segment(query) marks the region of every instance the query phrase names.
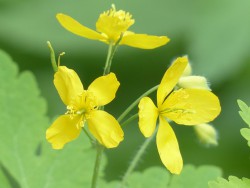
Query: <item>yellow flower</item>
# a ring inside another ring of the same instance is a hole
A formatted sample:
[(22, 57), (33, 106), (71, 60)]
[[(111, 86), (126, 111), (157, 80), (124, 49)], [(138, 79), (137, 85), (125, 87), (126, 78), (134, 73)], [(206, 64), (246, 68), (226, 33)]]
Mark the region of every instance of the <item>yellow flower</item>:
[(57, 14), (57, 18), (60, 23), (64, 28), (73, 33), (82, 37), (94, 40), (98, 40), (110, 44), (116, 44), (121, 38), (120, 45), (126, 45), (139, 48), (146, 49), (151, 49), (159, 47), (166, 44), (170, 40), (165, 36), (153, 36), (145, 34), (135, 34), (134, 32), (128, 31), (129, 27), (134, 24), (134, 20), (131, 14), (122, 10), (116, 11), (115, 7), (116, 6), (112, 5), (111, 9), (101, 14), (100, 14), (99, 18), (96, 23), (96, 31), (84, 26), (69, 16), (61, 13)]
[(67, 106), (67, 110), (66, 114), (62, 115), (54, 121), (54, 123), (46, 130), (46, 138), (52, 145), (53, 149), (62, 149), (65, 144), (77, 138), (86, 122), (89, 130), (101, 144), (108, 148), (116, 147), (123, 139), (124, 134), (118, 122), (113, 116), (106, 112), (98, 109), (99, 106), (105, 105), (112, 101), (115, 97), (116, 92), (120, 84), (117, 79), (114, 73), (111, 73), (105, 76), (102, 76), (94, 80), (90, 85), (86, 91), (84, 89), (80, 79), (75, 71), (64, 66), (59, 66), (57, 71), (54, 76), (54, 83), (62, 101)]
[(142, 98), (139, 104), (139, 128), (145, 137), (150, 137), (153, 133), (156, 127), (156, 123), (159, 116), (159, 126), (156, 138), (157, 147), (162, 162), (171, 173), (178, 174), (181, 172), (183, 166), (183, 162), (177, 139), (173, 130), (166, 119), (171, 120), (178, 124), (189, 125), (195, 125), (212, 121), (216, 117), (217, 117), (221, 110), (218, 98), (211, 92), (207, 90), (193, 89), (181, 89), (171, 92), (177, 83), (184, 70), (187, 65), (188, 61), (187, 57), (176, 58), (176, 60), (166, 72), (161, 82), (157, 91), (157, 108), (149, 97)]

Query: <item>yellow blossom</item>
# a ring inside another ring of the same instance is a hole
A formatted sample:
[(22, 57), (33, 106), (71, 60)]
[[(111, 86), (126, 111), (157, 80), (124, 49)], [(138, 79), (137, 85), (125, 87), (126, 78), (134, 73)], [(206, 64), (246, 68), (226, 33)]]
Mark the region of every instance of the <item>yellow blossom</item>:
[(196, 125), (212, 121), (213, 119), (217, 117), (221, 110), (220, 104), (217, 96), (208, 90), (194, 89), (179, 89), (175, 91), (172, 91), (182, 74), (188, 62), (187, 57), (176, 58), (176, 60), (166, 72), (161, 82), (157, 91), (157, 108), (149, 97), (145, 97), (140, 100), (139, 107), (139, 128), (145, 137), (150, 137), (153, 133), (156, 127), (156, 123), (159, 116), (159, 126), (156, 137), (157, 148), (162, 162), (171, 173), (178, 174), (181, 172), (183, 166), (183, 162), (177, 139), (173, 130), (167, 120), (171, 120), (178, 124), (189, 125)]
[(99, 106), (105, 105), (112, 101), (115, 97), (116, 92), (120, 84), (117, 79), (114, 73), (111, 73), (105, 76), (102, 76), (94, 80), (90, 85), (87, 90), (84, 89), (80, 79), (75, 71), (64, 66), (58, 66), (58, 70), (54, 76), (54, 83), (62, 101), (67, 107), (67, 112), (56, 119), (52, 125), (46, 130), (46, 138), (52, 145), (53, 149), (62, 149), (64, 145), (78, 137), (86, 122), (89, 130), (98, 141), (101, 144), (108, 148), (116, 147), (123, 139), (124, 134), (119, 124), (115, 118), (107, 112), (98, 109)]
[(101, 14), (100, 15), (96, 23), (96, 31), (89, 28), (81, 24), (69, 16), (61, 13), (57, 14), (56, 16), (61, 25), (66, 29), (71, 32), (82, 37), (94, 40), (98, 40), (106, 43), (115, 45), (119, 41), (119, 45), (126, 45), (139, 48), (146, 49), (151, 49), (159, 47), (166, 44), (170, 40), (165, 36), (155, 36), (144, 34), (136, 34), (132, 31), (128, 31), (129, 27), (134, 24), (134, 20), (131, 14), (122, 10), (116, 10), (114, 5), (112, 5), (111, 9)]

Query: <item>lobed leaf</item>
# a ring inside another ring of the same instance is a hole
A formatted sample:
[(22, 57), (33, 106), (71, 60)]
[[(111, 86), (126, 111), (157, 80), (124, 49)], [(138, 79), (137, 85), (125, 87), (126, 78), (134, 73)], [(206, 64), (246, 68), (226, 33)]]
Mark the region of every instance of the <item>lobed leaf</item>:
[[(46, 116), (46, 102), (41, 96), (33, 74), (27, 71), (22, 73), (18, 73), (18, 69), (11, 58), (4, 52), (0, 50), (0, 105), (2, 110), (0, 114), (0, 163), (8, 174), (0, 172), (0, 187), (25, 188), (67, 188), (90, 187), (92, 172), (95, 159), (95, 153), (88, 142), (86, 136), (81, 135), (76, 141), (70, 143), (62, 150), (52, 150), (50, 145), (45, 139), (45, 131), (50, 125), (49, 119)], [(8, 176), (15, 180), (17, 185), (13, 185), (9, 186), (6, 181)]]
[[(239, 113), (242, 118), (248, 125), (250, 127), (250, 107), (245, 103), (241, 100), (238, 99), (237, 102), (241, 110), (240, 112), (239, 110)], [(248, 141), (248, 146), (250, 146), (250, 128), (243, 128), (240, 131), (242, 136)]]
[[(187, 165), (185, 166), (184, 166), (183, 170), (180, 175), (171, 175), (165, 168), (161, 167), (151, 167), (142, 172), (133, 172), (128, 179), (126, 186), (126, 188), (150, 188), (154, 187), (161, 188), (184, 188), (188, 187), (195, 188), (203, 188), (208, 187), (207, 183), (212, 180), (216, 178), (221, 176), (221, 171), (219, 168), (212, 166), (203, 166), (196, 168), (192, 165)], [(108, 185), (117, 185), (114, 187), (119, 187), (117, 182), (110, 182), (112, 183), (106, 185), (108, 188)]]
[(249, 188), (250, 186), (250, 179), (244, 178), (240, 179), (234, 176), (229, 176), (228, 181), (227, 180), (222, 178), (218, 178), (216, 181), (213, 181), (209, 182), (209, 188), (237, 188), (235, 187), (240, 188)]
[(242, 118), (248, 125), (250, 128), (250, 107), (245, 103), (241, 100), (238, 99), (237, 102), (241, 110), (240, 112), (239, 110), (239, 113)]
[(135, 172), (129, 177), (128, 182), (128, 187), (138, 188), (150, 188), (154, 187), (161, 188), (165, 188), (168, 183), (170, 179), (170, 174), (165, 168), (157, 167), (151, 167), (142, 172)]
[(208, 187), (208, 182), (222, 175), (222, 171), (217, 167), (211, 166), (206, 166), (206, 165), (195, 168), (194, 166), (190, 165), (186, 165), (182, 172), (178, 177), (177, 175), (173, 176), (169, 185), (168, 188), (184, 188), (188, 187), (193, 188), (204, 188)]

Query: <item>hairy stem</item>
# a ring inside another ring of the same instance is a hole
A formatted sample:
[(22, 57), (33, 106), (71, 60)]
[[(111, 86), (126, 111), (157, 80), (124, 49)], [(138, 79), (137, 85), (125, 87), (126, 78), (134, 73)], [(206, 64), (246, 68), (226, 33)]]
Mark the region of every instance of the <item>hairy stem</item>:
[(147, 91), (143, 94), (130, 105), (118, 118), (118, 120), (117, 118), (118, 122), (121, 122), (130, 111), (140, 102), (141, 98), (142, 98), (150, 94), (156, 90), (158, 90), (156, 89), (160, 86), (158, 85), (157, 85), (153, 87)]
[(138, 113), (135, 114), (130, 117), (125, 121), (120, 125), (123, 126), (129, 123), (133, 120), (137, 118), (138, 117)]
[(92, 178), (92, 183), (91, 188), (97, 188), (97, 184), (100, 170), (102, 155), (104, 150), (104, 147), (97, 142), (96, 143), (96, 147), (97, 151), (95, 163), (94, 170)]
[[(92, 178), (92, 183), (91, 188), (96, 188), (97, 186), (98, 179), (99, 177), (100, 167), (102, 156), (104, 150), (104, 146), (103, 146), (96, 141), (96, 149), (97, 153), (96, 158), (94, 170)], [(103, 73), (103, 75), (106, 75), (110, 73), (111, 66), (112, 62), (112, 59), (118, 46), (118, 45), (119, 42), (114, 45), (111, 42), (109, 45), (107, 57)], [(100, 106), (102, 107), (99, 107), (99, 110), (104, 110), (104, 106)]]
[(154, 137), (155, 137), (156, 133), (156, 129), (152, 136), (146, 139), (143, 143), (140, 148), (137, 152), (129, 166), (123, 177), (121, 181), (121, 185), (120, 188), (124, 188), (125, 184), (126, 186), (127, 180), (130, 175), (134, 170), (144, 153), (146, 149), (149, 145)]

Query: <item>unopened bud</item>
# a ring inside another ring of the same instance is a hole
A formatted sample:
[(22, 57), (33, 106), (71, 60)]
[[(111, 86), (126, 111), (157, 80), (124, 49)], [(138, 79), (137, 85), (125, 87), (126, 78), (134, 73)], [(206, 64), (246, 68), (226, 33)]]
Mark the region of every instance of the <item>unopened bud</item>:
[(198, 124), (200, 125), (196, 125), (195, 124), (194, 129), (201, 143), (205, 144), (206, 145), (214, 145), (214, 146), (218, 145), (217, 139), (218, 139), (217, 133), (216, 129), (212, 126), (208, 124)]
[(189, 88), (202, 89), (211, 91), (211, 90), (208, 83), (206, 78), (201, 76), (184, 76), (179, 79), (178, 86), (182, 88)]
[(192, 73), (192, 68), (190, 63), (188, 63), (182, 75), (183, 77), (186, 76), (190, 76)]

